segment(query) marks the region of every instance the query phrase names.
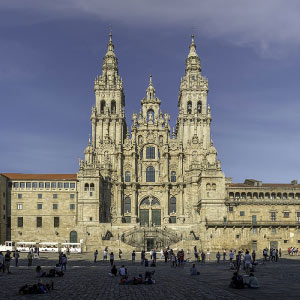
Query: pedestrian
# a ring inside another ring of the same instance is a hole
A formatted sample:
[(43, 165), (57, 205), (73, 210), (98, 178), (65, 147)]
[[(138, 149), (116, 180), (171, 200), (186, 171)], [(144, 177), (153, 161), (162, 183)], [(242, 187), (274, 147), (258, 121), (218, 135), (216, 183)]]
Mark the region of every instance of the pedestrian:
[(279, 248), (279, 256), (281, 259), (281, 248)]
[(94, 261), (96, 264), (98, 254), (98, 250), (96, 249), (94, 253)]
[(227, 254), (226, 249), (225, 248), (223, 251), (223, 259), (225, 262)]
[(150, 251), (150, 258), (152, 261), (153, 252), (152, 248)]
[(207, 249), (207, 259), (209, 262), (210, 258), (210, 251), (211, 250)]
[(230, 260), (230, 264), (234, 263), (233, 262), (234, 254), (232, 250), (230, 250), (229, 255)]
[(205, 254), (202, 250), (201, 255), (201, 259), (202, 263), (205, 263)]
[(32, 266), (32, 264), (33, 256), (32, 251), (29, 251), (27, 256), (28, 262), (28, 267), (31, 266)]
[(251, 263), (251, 257), (248, 250), (247, 250), (245, 255), (244, 258), (244, 263), (246, 274), (249, 275)]
[(135, 261), (135, 259), (136, 255), (135, 250), (133, 250), (132, 255), (132, 265)]
[(63, 269), (66, 273), (67, 258), (66, 254), (63, 254), (61, 262), (61, 272), (63, 272)]
[(164, 252), (162, 248), (160, 252), (161, 257), (159, 258), (164, 259)]
[(220, 263), (220, 252), (218, 251), (216, 255), (217, 261), (217, 263)]
[(256, 253), (254, 249), (252, 252), (252, 256), (253, 264), (255, 262), (256, 258)]
[(107, 252), (107, 247), (106, 247), (103, 252), (103, 260), (107, 260), (108, 250)]
[(17, 249), (14, 253), (15, 262), (15, 266), (18, 267), (19, 256), (19, 252)]
[(110, 262), (111, 266), (113, 266), (114, 260), (114, 254), (112, 251), (110, 254)]
[(145, 260), (145, 252), (143, 249), (141, 252), (141, 265), (143, 265)]
[(152, 256), (153, 254), (153, 262), (157, 263), (156, 262), (157, 256), (156, 250), (154, 248), (153, 252)]
[(4, 257), (2, 252), (0, 252), (0, 272), (2, 270), (4, 274)]
[(10, 271), (10, 266), (11, 256), (10, 256), (11, 254), (9, 250), (8, 249), (4, 257), (4, 273), (6, 269), (8, 274), (12, 273)]
[(120, 248), (119, 250), (119, 258), (121, 261), (122, 257), (122, 252)]
[(236, 266), (237, 272), (239, 272), (241, 263), (241, 258), (242, 256), (241, 251), (238, 251), (238, 254), (236, 256)]

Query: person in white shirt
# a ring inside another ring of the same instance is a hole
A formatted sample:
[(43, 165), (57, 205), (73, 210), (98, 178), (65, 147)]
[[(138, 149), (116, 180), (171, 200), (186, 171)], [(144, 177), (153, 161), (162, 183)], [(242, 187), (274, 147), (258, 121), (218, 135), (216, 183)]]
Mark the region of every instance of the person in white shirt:
[(249, 274), (251, 263), (251, 255), (250, 255), (248, 250), (247, 250), (245, 255), (244, 258), (244, 262), (246, 274)]
[(119, 270), (119, 275), (123, 278), (127, 279), (128, 275), (127, 270), (123, 264)]

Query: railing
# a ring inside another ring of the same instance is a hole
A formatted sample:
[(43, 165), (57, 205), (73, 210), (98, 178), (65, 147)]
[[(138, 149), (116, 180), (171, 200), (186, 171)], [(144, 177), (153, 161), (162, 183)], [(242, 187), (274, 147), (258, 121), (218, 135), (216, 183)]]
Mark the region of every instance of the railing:
[(228, 221), (210, 220), (206, 220), (206, 227), (275, 227), (273, 226), (280, 227), (296, 227), (300, 226), (300, 222), (296, 221), (274, 221), (270, 220), (264, 221), (255, 221), (255, 222), (250, 220), (242, 221)]

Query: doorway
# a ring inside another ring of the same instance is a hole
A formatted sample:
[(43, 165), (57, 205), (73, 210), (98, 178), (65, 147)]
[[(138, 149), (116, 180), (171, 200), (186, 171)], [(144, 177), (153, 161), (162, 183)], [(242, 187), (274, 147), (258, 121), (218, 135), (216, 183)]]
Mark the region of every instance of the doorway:
[(270, 248), (277, 249), (278, 249), (278, 241), (270, 241)]
[(147, 247), (147, 251), (150, 251), (156, 247), (154, 247), (155, 241), (155, 239), (153, 238), (147, 238), (146, 241), (147, 245), (146, 243)]

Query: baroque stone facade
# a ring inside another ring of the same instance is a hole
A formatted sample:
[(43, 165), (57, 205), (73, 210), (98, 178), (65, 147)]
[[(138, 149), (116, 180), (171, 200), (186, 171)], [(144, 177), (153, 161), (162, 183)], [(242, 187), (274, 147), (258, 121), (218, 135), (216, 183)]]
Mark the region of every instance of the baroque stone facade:
[(207, 102), (208, 82), (201, 72), (200, 60), (197, 54), (193, 35), (185, 63), (185, 73), (180, 83), (176, 129), (171, 132), (169, 123), (170, 115), (160, 110), (161, 101), (156, 95), (151, 74), (145, 97), (141, 101), (141, 111), (132, 115), (132, 127), (128, 130), (125, 118), (125, 98), (122, 81), (118, 72), (118, 63), (110, 33), (107, 52), (103, 59), (102, 74), (96, 77), (94, 84), (95, 102), (91, 114), (92, 134), (84, 153), (84, 160), (79, 160), (79, 170), (77, 174), (2, 174), (0, 178), (0, 190), (7, 196), (0, 198), (7, 209), (4, 235), (3, 220), (0, 227), (1, 239), (10, 239), (14, 241), (81, 241), (88, 251), (100, 246), (125, 247), (138, 249), (171, 246), (191, 249), (196, 244), (201, 249), (216, 249), (238, 247), (257, 249), (272, 246), (284, 248), (300, 241), (298, 226), (300, 222), (300, 185), (295, 181), (290, 184), (264, 184), (255, 180), (247, 180), (242, 184), (233, 184), (229, 178), (225, 178), (210, 135), (211, 111)]

